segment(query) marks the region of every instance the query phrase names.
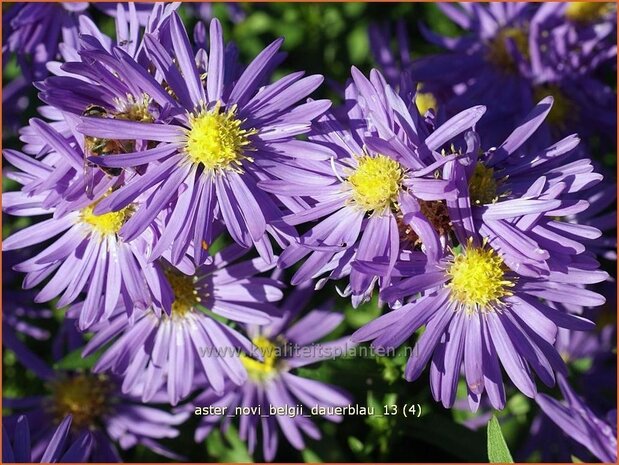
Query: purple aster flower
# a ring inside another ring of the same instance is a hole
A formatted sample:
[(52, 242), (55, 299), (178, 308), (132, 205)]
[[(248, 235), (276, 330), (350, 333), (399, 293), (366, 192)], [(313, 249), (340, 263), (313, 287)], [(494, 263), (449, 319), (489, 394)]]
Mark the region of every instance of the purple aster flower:
[[(54, 76), (36, 84), (41, 91), (39, 97), (50, 106), (43, 107), (48, 116), (50, 111), (58, 121), (56, 125), (62, 125), (66, 112), (77, 116), (94, 115), (111, 119), (154, 122), (160, 117), (160, 107), (154, 103), (152, 98), (135, 85), (131, 76), (130, 64), (125, 65), (122, 73), (114, 74), (109, 68), (120, 60), (137, 61), (147, 63), (139, 17), (139, 11), (133, 3), (129, 3), (126, 11), (123, 4), (119, 4), (114, 7), (117, 11), (115, 19), (116, 38), (112, 39), (101, 32), (94, 22), (87, 17), (80, 18), (79, 25), (80, 40), (75, 44), (63, 44), (61, 56), (62, 61), (52, 61), (47, 65)], [(134, 137), (130, 140), (119, 141), (113, 144), (116, 139), (100, 139), (98, 145), (90, 138), (86, 138), (92, 156), (128, 152), (146, 148), (144, 141)], [(165, 20), (179, 5), (175, 4), (165, 5), (160, 3), (148, 6), (151, 11), (144, 29), (144, 33), (155, 33)], [(122, 170), (107, 170), (108, 174), (112, 172)], [(166, 96), (171, 101), (171, 97), (161, 90)], [(64, 134), (64, 129), (55, 128)], [(108, 141), (107, 146), (102, 143)]]
[(211, 389), (206, 390), (187, 406), (180, 409), (197, 412), (209, 407), (226, 407), (226, 416), (209, 414), (204, 416), (195, 433), (195, 440), (200, 443), (217, 424), (221, 423), (222, 428), (226, 428), (234, 416), (237, 407), (254, 408), (253, 413), (240, 415), (240, 438), (247, 442), (249, 451), (253, 454), (257, 444), (259, 430), (262, 436), (262, 452), (265, 460), (272, 461), (277, 453), (279, 429), (292, 446), (301, 451), (305, 447), (303, 433), (316, 440), (320, 439), (320, 431), (307, 416), (269, 415), (270, 407), (280, 408), (302, 405), (303, 414), (309, 414), (311, 407), (323, 407), (327, 411), (319, 414), (331, 421), (339, 422), (343, 417), (328, 412), (329, 408), (348, 405), (351, 401), (349, 395), (333, 385), (302, 377), (292, 373), (294, 369), (345, 353), (351, 343), (345, 338), (319, 344), (315, 343), (338, 326), (343, 319), (343, 315), (327, 309), (315, 309), (300, 317), (301, 310), (309, 301), (313, 293), (311, 285), (303, 285), (294, 290), (282, 305), (283, 316), (268, 325), (259, 327), (252, 325), (247, 326), (247, 332), (258, 351), (252, 351), (253, 357), (242, 355), (241, 360), (248, 373), (248, 379), (240, 386), (228, 385), (223, 396)]
[(244, 351), (251, 352), (251, 343), (242, 334), (211, 317), (216, 315), (232, 322), (261, 325), (271, 322), (271, 316), (280, 313), (272, 303), (282, 298), (281, 285), (277, 280), (254, 276), (272, 267), (259, 258), (245, 261), (237, 261), (248, 250), (234, 245), (214, 255), (212, 264), (199, 267), (194, 275), (185, 275), (169, 267), (165, 272), (173, 292), (170, 316), (164, 314), (159, 316), (149, 310), (128, 317), (123, 308), (108, 321), (102, 323), (93, 328), (95, 335), (85, 348), (83, 355), (87, 356), (112, 341), (94, 367), (95, 372), (111, 371), (123, 377), (123, 391), (141, 395), (144, 401), (150, 401), (160, 390), (161, 386), (167, 386), (168, 400), (174, 405), (193, 392), (199, 381), (203, 384), (205, 378), (213, 391), (222, 395), (226, 379), (237, 385), (244, 384), (248, 376), (238, 356)]
[[(322, 76), (302, 77), (302, 73), (294, 73), (272, 84), (262, 87), (282, 55), (278, 53), (281, 39), (270, 45), (238, 76), (233, 71), (237, 69), (235, 48), (224, 48), (221, 26), (216, 19), (210, 23), (210, 51), (207, 61), (205, 52), (194, 54), (184, 27), (177, 14), (173, 14), (165, 27), (160, 27), (159, 36), (145, 35), (146, 52), (153, 61), (156, 74), (165, 80), (165, 86), (155, 80), (147, 69), (136, 65), (120, 52), (126, 61), (117, 60), (114, 70), (124, 77), (130, 69), (132, 82), (169, 111), (166, 121), (155, 123), (125, 121), (117, 119), (84, 117), (77, 129), (89, 136), (103, 138), (135, 138), (137, 133), (158, 144), (155, 148), (115, 156), (91, 157), (91, 161), (103, 167), (120, 168), (148, 165), (146, 173), (128, 182), (97, 205), (95, 215), (120, 210), (148, 191), (148, 198), (122, 228), (119, 236), (129, 242), (146, 230), (164, 210), (162, 235), (152, 253), (153, 259), (171, 246), (184, 252), (192, 245), (194, 259), (200, 264), (208, 255), (205, 247), (212, 242), (214, 219), (221, 219), (235, 241), (246, 248), (254, 246), (267, 261), (274, 259), (268, 232), (282, 245), (295, 233), (280, 220), (281, 212), (275, 200), (258, 187), (258, 181), (266, 176), (264, 167), (285, 156), (304, 156), (295, 137), (308, 132), (312, 121), (326, 111), (331, 102), (323, 100), (297, 104), (321, 84)], [(306, 142), (303, 147), (311, 153), (314, 145)]]
[[(546, 385), (552, 386), (555, 381), (554, 371), (565, 372), (565, 366), (554, 345), (558, 326), (581, 331), (593, 328), (591, 321), (553, 309), (545, 302), (571, 302), (586, 306), (598, 306), (605, 302), (603, 296), (577, 286), (603, 281), (608, 275), (586, 256), (578, 256), (562, 270), (550, 272), (546, 278), (530, 277), (510, 268), (504, 257), (475, 234), (436, 262), (427, 261), (418, 253), (398, 266), (403, 279), (382, 291), (381, 296), (388, 302), (405, 301), (404, 305), (378, 318), (355, 332), (351, 338), (356, 342), (372, 340), (376, 347), (398, 347), (425, 324), (425, 330), (419, 338), (406, 367), (405, 378), (410, 381), (417, 379), (430, 361), (430, 384), (434, 398), (448, 408), (454, 403), (460, 371), (464, 370), (470, 409), (476, 410), (485, 391), (493, 408), (502, 409), (505, 403), (505, 395), (500, 366), (504, 368), (514, 385), (527, 396), (534, 397), (536, 393), (533, 371)], [(378, 273), (388, 265), (362, 262), (359, 267)]]
[(47, 308), (42, 308), (34, 303), (35, 292), (20, 289), (19, 280), (15, 279), (17, 275), (10, 269), (20, 261), (19, 255), (12, 253), (4, 253), (2, 259), (2, 266), (3, 270), (2, 281), (2, 312), (3, 332), (10, 331), (21, 333), (38, 340), (44, 340), (49, 338), (49, 332), (32, 323), (31, 320), (48, 319), (52, 317), (52, 311)]
[(468, 33), (458, 38), (443, 37), (423, 28), (426, 38), (448, 52), (414, 60), (409, 69), (414, 79), (420, 81), (427, 90), (446, 102), (448, 114), (454, 114), (474, 103), (487, 105), (489, 109), (488, 117), (480, 123), (479, 132), (494, 145), (501, 140), (515, 123), (526, 114), (533, 103), (551, 94), (557, 102), (546, 127), (556, 136), (577, 132), (586, 137), (603, 134), (608, 140), (614, 141), (616, 96), (614, 92), (593, 75), (599, 67), (616, 56), (613, 26), (604, 23), (588, 28), (585, 35), (582, 27), (574, 28), (574, 21), (568, 18), (565, 4), (497, 3), (485, 5), (477, 3), (443, 4), (438, 6), (448, 17)]
[(601, 418), (594, 413), (572, 389), (563, 376), (559, 375), (558, 380), (561, 391), (566, 402), (562, 403), (545, 394), (538, 394), (535, 399), (543, 411), (566, 435), (584, 446), (596, 457), (602, 462), (617, 463), (617, 449), (616, 410), (610, 412), (606, 418)]
[[(616, 325), (606, 325), (601, 330), (593, 332), (581, 332), (571, 331), (564, 328), (559, 328), (556, 344), (557, 349), (566, 363), (571, 364), (588, 360), (592, 364), (586, 371), (580, 372), (578, 377), (575, 381), (580, 387), (584, 400), (591, 409), (600, 412), (605, 412), (616, 409), (615, 391), (613, 387), (617, 378), (616, 357), (613, 353), (615, 343)], [(577, 442), (570, 436), (566, 436), (550, 417), (541, 412), (534, 419), (531, 425), (529, 437), (519, 455), (524, 461), (537, 451), (541, 454), (541, 460), (545, 462), (570, 461), (572, 456), (585, 460), (589, 459), (589, 453), (586, 448)]]
[[(502, 259), (512, 268), (522, 274), (533, 276), (545, 275), (569, 262), (571, 258), (586, 251), (585, 243), (600, 237), (602, 232), (588, 224), (577, 224), (561, 220), (583, 213), (589, 206), (582, 192), (600, 181), (603, 177), (595, 172), (590, 160), (586, 158), (573, 158), (574, 150), (579, 143), (579, 138), (573, 134), (544, 149), (532, 149), (535, 144), (529, 142), (552, 109), (553, 99), (549, 97), (540, 102), (498, 147), (486, 151), (468, 150), (466, 156), (445, 166), (452, 171), (459, 191), (457, 201), (447, 201), (449, 216), (459, 227), (455, 231), (460, 243), (465, 243), (467, 237), (477, 232), (487, 239), (491, 246), (502, 254)], [(470, 144), (479, 148), (479, 140), (471, 140)]]
[[(191, 9), (194, 15), (202, 21), (209, 22), (214, 18), (213, 7), (213, 2), (193, 2), (191, 3), (186, 3), (186, 6)], [(222, 2), (225, 6), (229, 17), (233, 23), (240, 23), (245, 19), (246, 15), (241, 5), (241, 4), (233, 2)]]
[(14, 412), (4, 419), (5, 427), (15, 430), (20, 419), (27, 418), (27, 423), (36, 427), (31, 433), (32, 449), (31, 460), (40, 462), (59, 425), (68, 428), (63, 421), (69, 414), (72, 420), (67, 438), (71, 442), (83, 441), (84, 432), (89, 432), (92, 445), (90, 458), (94, 462), (116, 462), (121, 460), (115, 443), (123, 449), (128, 449), (140, 444), (157, 453), (176, 460), (183, 459), (158, 443), (160, 439), (177, 437), (179, 433), (176, 427), (187, 419), (188, 415), (182, 412), (172, 413), (142, 403), (134, 397), (122, 394), (117, 380), (112, 377), (84, 372), (70, 372), (52, 369), (24, 346), (12, 346), (19, 360), (46, 382), (46, 394), (16, 399), (3, 398), (3, 406)]
[[(86, 430), (73, 444), (67, 442), (72, 420), (70, 414), (59, 424), (48, 443), (40, 459), (40, 463), (72, 462), (76, 463), (87, 462), (91, 453), (93, 442), (93, 435)], [(27, 417), (22, 415), (17, 418), (12, 441), (7, 430), (3, 426), (3, 452), (2, 459), (3, 463), (27, 463), (34, 462), (31, 449), (30, 432)]]
[[(320, 143), (328, 160), (298, 160), (272, 167), (269, 172), (278, 179), (260, 183), (268, 190), (279, 195), (295, 198), (299, 203), (285, 219), (291, 225), (323, 219), (281, 254), (280, 264), (288, 267), (309, 256), (292, 277), (292, 284), (297, 284), (327, 273), (332, 280), (350, 275), (350, 284), (344, 294), (352, 294), (354, 306), (370, 297), (375, 277), (350, 268), (356, 260), (370, 261), (382, 257), (393, 265), (402, 251), (421, 244), (428, 256), (437, 257), (445, 246), (450, 228), (444, 199), (456, 200), (456, 188), (452, 179), (443, 176), (443, 167), (460, 154), (441, 151), (453, 139), (473, 127), (486, 110), (482, 107), (474, 107), (461, 113), (435, 130), (422, 117), (410, 97), (397, 95), (378, 71), (373, 70), (368, 81), (357, 69), (353, 68), (354, 83), (347, 88), (348, 120), (343, 126), (331, 114), (320, 118), (311, 139)], [(428, 232), (434, 228), (441, 232), (440, 239)]]
[(617, 261), (617, 248), (616, 227), (617, 223), (616, 200), (616, 181), (613, 181), (611, 173), (604, 172), (604, 178), (601, 182), (590, 188), (576, 194), (570, 194), (574, 197), (578, 196), (583, 197), (588, 202), (589, 206), (586, 210), (564, 218), (563, 220), (571, 223), (580, 224), (592, 227), (602, 232), (601, 236), (597, 238), (587, 237), (582, 237), (582, 242), (587, 246), (587, 250), (592, 252), (601, 259)]
[(27, 80), (31, 82), (45, 77), (48, 73), (46, 66), (47, 62), (56, 58), (60, 41), (67, 43), (75, 43), (78, 37), (77, 24), (79, 16), (83, 14), (88, 7), (88, 3), (79, 3), (66, 2), (62, 3), (15, 3), (10, 5), (8, 10), (3, 13), (3, 64), (11, 54), (15, 55), (22, 71)]
[[(85, 174), (83, 150), (74, 138), (67, 139), (55, 131), (50, 125), (39, 120), (32, 120), (31, 126), (51, 152), (40, 160), (13, 150), (4, 151), (5, 158), (17, 169), (8, 175), (23, 186), (21, 190), (3, 193), (3, 209), (10, 215), (36, 217), (49, 214), (53, 216), (16, 232), (3, 241), (3, 250), (20, 249), (43, 243), (55, 238), (53, 242), (26, 261), (14, 266), (15, 270), (27, 273), (23, 284), (27, 290), (50, 278), (34, 298), (37, 303), (60, 297), (56, 305), (63, 307), (75, 301), (84, 291), (87, 295), (79, 317), (79, 327), (84, 329), (112, 313), (121, 298), (128, 312), (136, 308), (147, 308), (152, 302), (169, 313), (170, 309), (163, 297), (161, 286), (162, 272), (160, 264), (147, 261), (147, 253), (157, 232), (154, 226), (130, 243), (120, 239), (117, 234), (122, 225), (133, 213), (133, 205), (121, 210), (101, 215), (92, 212), (95, 207), (124, 177), (117, 179), (98, 170), (90, 177)], [(186, 259), (179, 267), (190, 273), (193, 267)], [(89, 196), (87, 185), (93, 185)], [(164, 255), (170, 257), (169, 251)]]

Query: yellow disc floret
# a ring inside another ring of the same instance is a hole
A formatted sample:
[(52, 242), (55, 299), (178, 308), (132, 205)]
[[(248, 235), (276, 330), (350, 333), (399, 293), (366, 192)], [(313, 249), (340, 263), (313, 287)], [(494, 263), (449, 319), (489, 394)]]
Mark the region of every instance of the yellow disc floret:
[(537, 102), (548, 96), (552, 96), (554, 100), (553, 105), (547, 117), (547, 121), (552, 125), (564, 130), (566, 122), (570, 119), (575, 117), (575, 111), (577, 110), (572, 102), (557, 85), (550, 84), (552, 85), (539, 86), (534, 89), (534, 97)]
[(355, 171), (348, 178), (348, 182), (352, 187), (352, 198), (355, 204), (366, 211), (382, 211), (391, 207), (396, 201), (402, 186), (403, 170), (399, 163), (383, 155), (371, 156), (364, 155), (358, 158), (358, 165)]
[(492, 63), (498, 68), (506, 72), (511, 73), (517, 71), (515, 58), (507, 45), (507, 41), (512, 41), (517, 51), (525, 58), (529, 58), (529, 51), (528, 36), (525, 28), (519, 27), (508, 27), (500, 30), (488, 44), (488, 48), (486, 56), (487, 60)]
[(491, 248), (473, 246), (470, 239), (462, 253), (455, 255), (452, 262), (446, 270), (451, 281), (446, 285), (450, 288), (451, 300), (460, 303), (467, 312), (479, 311), (484, 312), (493, 311), (501, 306), (501, 298), (512, 295), (510, 289), (514, 284), (505, 277), (506, 268), (502, 258)]
[(436, 110), (437, 108), (437, 101), (433, 94), (429, 92), (423, 92), (421, 87), (419, 84), (417, 87), (417, 91), (415, 95), (415, 103), (420, 114), (424, 116), (426, 112), (431, 109)]
[(173, 319), (177, 317), (181, 318), (194, 309), (201, 300), (196, 289), (195, 280), (194, 276), (190, 276), (174, 270), (165, 270), (165, 274), (172, 289), (174, 294), (174, 301), (172, 304), (172, 315)]
[(72, 428), (79, 430), (94, 427), (108, 411), (110, 407), (109, 398), (112, 388), (110, 381), (103, 375), (80, 374), (55, 381), (51, 385), (52, 394), (48, 408), (55, 420), (59, 422), (67, 415), (72, 415)]
[(240, 358), (242, 363), (246, 369), (249, 377), (255, 381), (264, 381), (272, 377), (276, 371), (277, 355), (277, 346), (264, 336), (258, 336), (251, 340), (252, 342), (260, 351), (263, 357), (263, 362), (259, 361), (244, 354), (242, 354)]
[(602, 17), (611, 11), (612, 5), (607, 2), (588, 2), (569, 2), (564, 13), (569, 20), (577, 22), (592, 22)]
[(469, 192), (472, 205), (482, 205), (496, 202), (497, 198), (497, 181), (494, 175), (494, 169), (486, 167), (483, 163), (479, 162), (476, 165), (473, 175), (469, 181)]
[(83, 222), (87, 224), (96, 232), (102, 235), (106, 235), (117, 234), (130, 215), (131, 209), (127, 207), (119, 211), (106, 213), (99, 215), (93, 213), (96, 203), (81, 210), (80, 217)]
[(190, 129), (188, 130), (185, 150), (190, 160), (194, 163), (203, 165), (206, 170), (213, 171), (231, 170), (240, 171), (241, 163), (244, 159), (252, 160), (245, 155), (250, 146), (250, 136), (257, 132), (252, 129), (248, 130), (242, 128), (243, 121), (237, 118), (234, 106), (226, 111), (220, 111), (220, 105), (209, 111), (202, 111), (196, 115), (191, 115), (189, 121)]

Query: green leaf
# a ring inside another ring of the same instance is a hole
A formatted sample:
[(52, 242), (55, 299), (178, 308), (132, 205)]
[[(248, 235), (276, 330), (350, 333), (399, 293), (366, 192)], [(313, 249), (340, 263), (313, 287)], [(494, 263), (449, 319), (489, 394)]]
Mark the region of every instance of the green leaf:
[(87, 370), (91, 369), (96, 363), (103, 351), (102, 349), (84, 358), (81, 355), (83, 348), (79, 348), (71, 352), (53, 365), (53, 368), (59, 370), (76, 370), (80, 369)]
[(347, 38), (347, 44), (350, 58), (353, 63), (360, 63), (369, 55), (369, 43), (366, 23), (362, 23), (350, 32)]
[(237, 463), (251, 463), (253, 461), (247, 450), (245, 443), (239, 438), (238, 433), (235, 427), (231, 425), (224, 433), (217, 429), (212, 431), (206, 439), (206, 445), (208, 452), (220, 462)]
[(304, 461), (304, 462), (309, 463), (321, 463), (323, 462), (319, 456), (312, 450), (308, 448), (304, 448), (301, 453)]
[(494, 414), (488, 424), (488, 458), (490, 463), (514, 463), (513, 459), (508, 448), (502, 433), (500, 425)]
[(345, 311), (346, 320), (352, 328), (356, 329), (368, 323), (382, 314), (382, 307), (378, 305), (378, 298), (376, 294), (370, 301), (361, 305), (356, 309), (351, 306), (353, 305), (348, 305)]
[(362, 442), (357, 438), (353, 436), (349, 436), (351, 437), (348, 437), (348, 443), (350, 448), (353, 452), (358, 454), (363, 452), (364, 446)]

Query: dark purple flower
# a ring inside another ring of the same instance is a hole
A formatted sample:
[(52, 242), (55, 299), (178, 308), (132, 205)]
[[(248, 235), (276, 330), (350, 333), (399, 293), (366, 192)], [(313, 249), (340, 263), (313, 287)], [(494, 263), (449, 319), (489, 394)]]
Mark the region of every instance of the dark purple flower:
[(3, 326), (8, 325), (2, 331), (14, 331), (21, 333), (38, 340), (44, 340), (49, 338), (49, 331), (33, 324), (31, 320), (48, 319), (52, 317), (52, 311), (34, 303), (35, 291), (22, 290), (19, 279), (16, 279), (17, 275), (13, 273), (11, 268), (24, 258), (14, 253), (4, 253), (2, 259), (2, 318)]
[[(69, 372), (61, 370), (54, 370), (23, 345), (11, 344), (9, 348), (14, 351), (18, 359), (46, 383), (47, 394), (20, 398), (4, 398), (3, 407), (10, 409), (13, 413), (4, 419), (5, 426), (14, 431), (19, 420), (27, 417), (27, 422), (35, 428), (31, 433), (33, 461), (41, 461), (44, 452), (61, 423), (67, 427), (63, 421), (69, 414), (72, 419), (68, 439), (81, 445), (84, 440), (84, 432), (88, 432), (91, 444), (91, 460), (95, 462), (115, 462), (120, 460), (116, 444), (125, 450), (140, 444), (162, 455), (177, 460), (181, 458), (157, 442), (161, 439), (178, 437), (179, 432), (176, 427), (187, 419), (188, 415), (181, 412), (172, 414), (158, 408), (140, 403), (139, 399), (120, 393), (118, 380), (111, 377), (84, 372)], [(161, 397), (155, 401), (162, 402)]]
[(58, 3), (17, 3), (10, 4), (8, 11), (3, 12), (3, 68), (10, 56), (14, 53), (26, 79), (30, 82), (44, 78), (48, 73), (46, 66), (48, 62), (55, 59), (58, 53), (58, 46), (61, 41), (68, 43), (76, 43), (78, 35), (77, 28), (79, 16), (83, 14), (88, 7), (88, 3), (74, 3), (70, 2)]
[[(306, 415), (312, 407), (323, 407), (327, 411), (317, 414), (337, 423), (342, 420), (341, 416), (328, 412), (329, 408), (349, 405), (350, 395), (332, 385), (303, 377), (291, 372), (295, 369), (344, 354), (351, 343), (345, 338), (319, 344), (315, 342), (329, 334), (343, 319), (343, 314), (324, 309), (315, 309), (299, 317), (301, 311), (313, 294), (312, 285), (303, 285), (293, 291), (282, 306), (284, 316), (263, 327), (253, 325), (247, 326), (247, 332), (258, 351), (252, 351), (253, 358), (244, 354), (241, 359), (248, 373), (247, 381), (239, 386), (227, 384), (223, 396), (208, 388), (189, 405), (180, 409), (190, 412), (197, 411), (203, 406), (227, 407), (227, 416), (205, 415), (195, 433), (195, 440), (200, 443), (218, 423), (224, 429), (234, 416), (237, 407), (249, 407), (245, 413), (240, 415), (239, 436), (246, 441), (251, 454), (256, 448), (260, 430), (262, 438), (262, 452), (265, 460), (272, 461), (277, 453), (279, 429), (294, 448), (301, 450), (305, 447), (303, 433), (316, 440), (321, 438), (320, 431), (310, 419), (302, 415), (270, 415), (270, 407), (283, 408), (300, 405)], [(255, 409), (248, 415), (251, 406)]]
[(595, 414), (571, 388), (564, 377), (559, 375), (558, 380), (565, 403), (560, 402), (545, 394), (538, 394), (535, 399), (543, 411), (566, 435), (584, 446), (596, 457), (602, 462), (617, 463), (617, 449), (616, 410), (608, 413), (607, 418), (601, 418)]
[(484, 138), (494, 144), (501, 140), (515, 123), (526, 114), (534, 102), (551, 95), (556, 103), (545, 130), (549, 134), (539, 133), (542, 143), (548, 143), (550, 132), (555, 137), (577, 132), (584, 137), (603, 135), (613, 143), (616, 123), (615, 106), (615, 92), (594, 76), (599, 67), (616, 57), (615, 26), (608, 21), (614, 14), (590, 21), (590, 27), (583, 27), (583, 23), (569, 19), (567, 3), (551, 2), (545, 4), (493, 2), (487, 5), (479, 3), (442, 4), (438, 7), (453, 21), (467, 32), (461, 37), (442, 37), (423, 27), (426, 39), (446, 49), (445, 53), (423, 57), (413, 61), (409, 69), (411, 75), (448, 107), (447, 114), (454, 114), (473, 104), (488, 105), (488, 117), (480, 123), (478, 130)]
[[(40, 459), (40, 463), (72, 462), (77, 463), (88, 462), (93, 446), (93, 437), (90, 432), (84, 431), (79, 438), (72, 443), (67, 442), (72, 420), (70, 414), (59, 424), (48, 443)], [(20, 415), (17, 420), (11, 435), (3, 426), (3, 444), (2, 459), (3, 463), (27, 463), (36, 462), (32, 454), (30, 438), (30, 430), (26, 416)]]

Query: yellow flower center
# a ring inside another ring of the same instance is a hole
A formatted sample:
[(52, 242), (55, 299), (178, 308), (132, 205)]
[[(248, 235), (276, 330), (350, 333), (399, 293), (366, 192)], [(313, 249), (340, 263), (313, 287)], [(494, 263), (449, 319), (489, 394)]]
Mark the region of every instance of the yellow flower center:
[(488, 51), (486, 56), (488, 61), (492, 63), (498, 68), (506, 72), (517, 72), (515, 59), (507, 45), (508, 40), (512, 40), (516, 48), (523, 57), (528, 58), (529, 54), (528, 35), (524, 29), (519, 27), (502, 28), (489, 43)]
[(110, 410), (109, 398), (113, 387), (105, 375), (79, 374), (62, 380), (54, 381), (51, 385), (52, 394), (49, 409), (56, 421), (60, 422), (68, 414), (72, 415), (72, 427), (75, 431), (97, 426), (98, 421)]
[(559, 128), (564, 128), (566, 122), (575, 116), (574, 113), (577, 110), (572, 102), (561, 90), (557, 85), (550, 84), (552, 85), (539, 86), (534, 89), (534, 97), (537, 102), (548, 96), (552, 96), (554, 100), (552, 108), (547, 117), (548, 123)]
[(417, 91), (415, 95), (415, 103), (420, 114), (424, 116), (426, 112), (431, 109), (436, 110), (437, 108), (437, 101), (433, 94), (429, 92), (422, 92), (421, 86), (419, 84), (417, 87)]
[(81, 210), (81, 220), (92, 228), (96, 232), (102, 235), (106, 235), (117, 234), (131, 214), (131, 208), (127, 207), (121, 210), (115, 212), (111, 212), (99, 215), (96, 215), (92, 212), (96, 205), (95, 203)]
[(175, 270), (165, 270), (165, 274), (172, 289), (174, 294), (174, 301), (172, 304), (172, 317), (177, 317), (182, 318), (189, 312), (191, 312), (201, 300), (195, 287), (195, 277), (186, 275)]
[(255, 129), (247, 130), (241, 127), (243, 121), (236, 118), (234, 107), (227, 111), (220, 112), (220, 107), (216, 106), (213, 110), (200, 112), (199, 114), (190, 116), (190, 128), (188, 132), (185, 150), (190, 160), (194, 163), (203, 165), (209, 171), (234, 170), (239, 171), (243, 159), (252, 160), (244, 154), (249, 148), (250, 141), (249, 137), (257, 132)]
[(469, 181), (469, 193), (472, 205), (482, 205), (496, 202), (497, 198), (497, 181), (494, 175), (494, 169), (486, 167), (483, 163), (479, 162), (476, 165), (473, 175)]
[(242, 363), (246, 369), (249, 377), (255, 381), (264, 381), (272, 377), (276, 371), (277, 355), (277, 346), (265, 337), (263, 336), (259, 336), (251, 340), (253, 343), (261, 352), (263, 357), (263, 362), (250, 357), (248, 355), (242, 354), (240, 358)]
[(610, 3), (606, 2), (569, 2), (565, 12), (566, 17), (570, 20), (577, 22), (592, 22), (602, 17), (611, 11), (612, 7)]
[(470, 239), (468, 244), (460, 254), (454, 256), (453, 261), (446, 270), (451, 280), (448, 284), (451, 294), (451, 300), (462, 304), (467, 312), (479, 311), (484, 312), (492, 311), (501, 306), (500, 298), (511, 295), (509, 288), (515, 284), (505, 278), (505, 266), (503, 260), (493, 249), (483, 247), (474, 247)]
[(352, 187), (352, 196), (354, 203), (366, 211), (381, 211), (390, 208), (396, 201), (402, 186), (403, 170), (399, 163), (383, 155), (378, 155), (374, 157), (368, 156), (362, 156), (358, 158), (358, 166), (354, 172), (348, 178), (348, 182)]

